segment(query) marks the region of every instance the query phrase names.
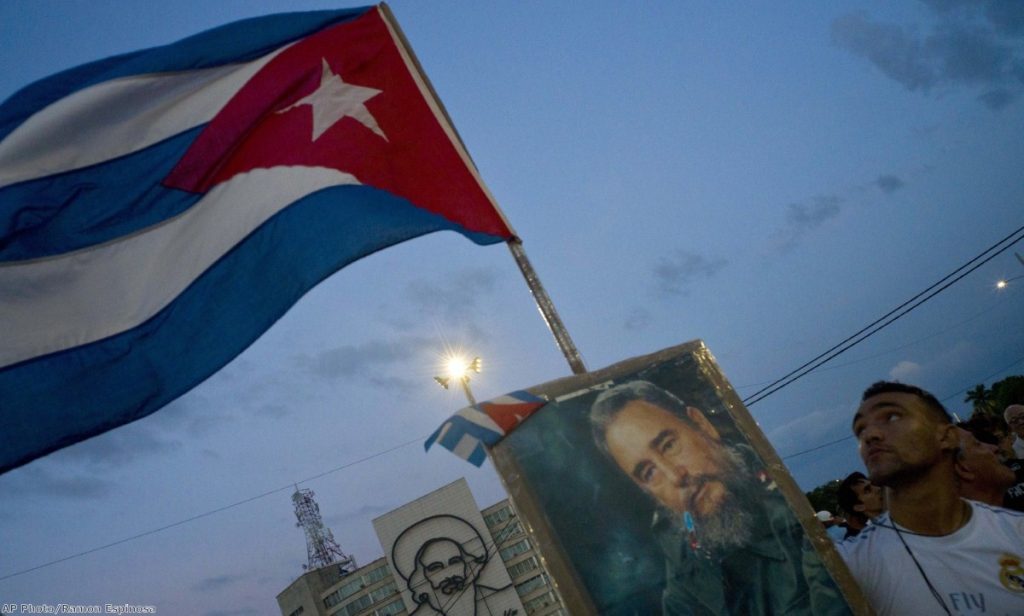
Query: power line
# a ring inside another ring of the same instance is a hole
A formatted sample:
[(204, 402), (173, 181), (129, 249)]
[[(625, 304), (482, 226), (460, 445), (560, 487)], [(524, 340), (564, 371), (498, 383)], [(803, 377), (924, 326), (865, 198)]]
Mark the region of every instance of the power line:
[[(981, 317), (997, 308), (1003, 307), (1002, 300), (998, 300), (984, 309), (963, 320), (948, 327), (943, 328), (895, 347), (892, 347), (874, 354), (856, 358), (844, 363), (834, 364), (827, 367), (822, 367), (817, 370), (817, 374), (829, 370), (836, 370), (888, 355), (913, 346), (919, 343), (947, 333), (957, 328)], [(770, 383), (770, 380), (742, 385), (734, 385), (734, 389), (738, 390), (746, 388), (761, 386)]]
[[(851, 336), (745, 399), (744, 403), (749, 407), (794, 382), (897, 320), (1006, 250), (1024, 237), (1011, 238), (1024, 232), (1024, 225), (932, 285)], [(1, 576), (2, 581), (114, 547), (131, 541), (155, 534), (294, 488), (294, 483), (287, 485), (160, 527), (32, 567)], [(297, 483), (305, 483), (376, 458), (425, 439), (425, 435), (298, 481)], [(849, 436), (786, 456), (781, 459), (790, 459), (840, 443), (853, 437)], [(1023, 357), (1012, 365), (1024, 360)], [(902, 312), (896, 313), (906, 307)]]
[[(791, 459), (797, 457), (844, 442), (855, 437), (852, 434), (838, 439), (784, 456), (780, 456), (782, 460)], [(1021, 357), (1010, 364), (980, 379), (983, 382), (1005, 372), (1024, 361), (1024, 357)], [(939, 400), (943, 403), (967, 391), (967, 387), (965, 387)]]
[(1024, 238), (1024, 225), (984, 251), (900, 305), (847, 338), (743, 400), (744, 405), (751, 406), (794, 382), (880, 331), (1000, 254)]
[(0, 579), (2, 581), (64, 562), (101, 551), (138, 539), (165, 531), (272, 495), (288, 490), (294, 489), (296, 483), (305, 483), (365, 462), (405, 447), (411, 444), (424, 441), (428, 436), (425, 435), (370, 455), (287, 485), (200, 514), (103, 545), (57, 559), (26, 569), (3, 575)]

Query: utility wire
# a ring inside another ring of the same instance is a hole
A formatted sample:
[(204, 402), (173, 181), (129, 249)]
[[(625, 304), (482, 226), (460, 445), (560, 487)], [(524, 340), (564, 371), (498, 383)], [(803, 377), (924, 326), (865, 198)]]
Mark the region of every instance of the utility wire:
[[(782, 461), (794, 458), (838, 444), (854, 438), (853, 434), (807, 449), (790, 454), (781, 457)], [(1024, 361), (1024, 357), (1021, 357), (1010, 364), (980, 379), (983, 382), (1005, 372)], [(967, 386), (942, 399), (939, 402), (945, 402), (967, 391)]]
[[(1006, 306), (999, 300), (981, 311), (955, 324), (910, 341), (901, 345), (884, 350), (874, 354), (856, 358), (849, 361), (820, 368), (817, 372), (819, 373), (829, 370), (836, 370), (879, 358), (910, 347), (922, 342), (947, 333), (959, 327), (977, 319), (998, 308)], [(737, 390), (765, 385), (771, 381), (759, 382), (733, 386)]]
[(294, 489), (295, 483), (304, 483), (314, 480), (400, 449), (414, 443), (421, 442), (428, 437), (425, 435), (392, 447), (301, 480), (297, 482), (262, 493), (170, 524), (134, 535), (100, 546), (54, 560), (26, 569), (0, 576), (0, 582), (9, 579), (57, 564), (94, 553), (186, 524), (284, 491)]
[[(966, 263), (885, 315), (821, 354), (748, 397), (744, 402), (749, 407), (785, 387), (879, 331), (1012, 246), (1024, 237), (1013, 238), (1024, 231), (1022, 226)], [(172, 523), (93, 548), (8, 574), (0, 576), (0, 582), (9, 579), (158, 533), (291, 489), (298, 483), (305, 483), (365, 462), (426, 439), (425, 435), (384, 450), (281, 487)], [(853, 437), (849, 436), (783, 457), (789, 459), (840, 443)], [(909, 305), (911, 305), (888, 321), (883, 321)], [(987, 257), (984, 256), (993, 250), (997, 251)], [(966, 269), (961, 275), (956, 275)], [(973, 264), (984, 257), (980, 262)]]
[(744, 404), (748, 407), (773, 394), (843, 353), (883, 329), (1011, 247), (1023, 238), (1024, 225), (1013, 232), (938, 281), (839, 343), (744, 399)]

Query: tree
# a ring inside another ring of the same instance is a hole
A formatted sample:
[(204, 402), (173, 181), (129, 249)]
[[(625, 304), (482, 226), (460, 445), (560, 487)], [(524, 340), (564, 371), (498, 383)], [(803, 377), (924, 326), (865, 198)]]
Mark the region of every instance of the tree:
[(835, 479), (815, 488), (806, 494), (815, 512), (826, 510), (837, 516), (839, 513), (837, 495), (841, 480)]
[(1024, 376), (1017, 375), (1008, 377), (993, 384), (991, 391), (993, 412), (1001, 416), (1006, 407), (1015, 404), (1024, 404)]
[(967, 392), (964, 401), (972, 404), (974, 413), (982, 415), (987, 415), (992, 414), (996, 411), (993, 407), (993, 391), (986, 388), (984, 384), (978, 384), (972, 389)]
[(1024, 376), (1018, 375), (1005, 378), (993, 384), (991, 388), (987, 388), (982, 384), (978, 384), (972, 389), (966, 392), (965, 402), (972, 403), (975, 414), (1000, 417), (1007, 406), (1014, 404), (1024, 404)]

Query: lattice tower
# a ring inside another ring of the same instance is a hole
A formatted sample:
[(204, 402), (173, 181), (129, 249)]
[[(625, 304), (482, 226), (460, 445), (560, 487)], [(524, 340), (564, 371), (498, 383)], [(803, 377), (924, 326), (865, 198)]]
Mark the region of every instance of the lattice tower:
[(298, 520), (296, 526), (303, 528), (306, 537), (308, 561), (304, 569), (312, 570), (337, 564), (341, 575), (346, 575), (354, 571), (357, 567), (354, 557), (344, 554), (341, 548), (334, 538), (330, 529), (324, 526), (320, 513), (319, 507), (314, 498), (314, 492), (308, 489), (297, 490), (292, 496), (295, 513)]

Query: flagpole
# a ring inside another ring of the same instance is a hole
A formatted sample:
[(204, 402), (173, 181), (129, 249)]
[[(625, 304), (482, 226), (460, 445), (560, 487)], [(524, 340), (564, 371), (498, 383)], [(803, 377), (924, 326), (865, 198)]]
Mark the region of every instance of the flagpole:
[(526, 255), (519, 237), (508, 240), (507, 244), (533, 296), (539, 310), (543, 318), (574, 374), (585, 374), (587, 370), (580, 354), (553, 304)]
[[(428, 103), (432, 105), (438, 120), (449, 133), (450, 138), (469, 169), (508, 228), (513, 229), (484, 183), (462, 140), (441, 101), (387, 4), (382, 2), (378, 7), (385, 22), (391, 31), (400, 52), (405, 58), (413, 78), (419, 82), (422, 91)], [(543, 318), (574, 374), (585, 374), (587, 370), (581, 356), (526, 255), (522, 247), (522, 241), (514, 235), (506, 242), (531, 292)]]

